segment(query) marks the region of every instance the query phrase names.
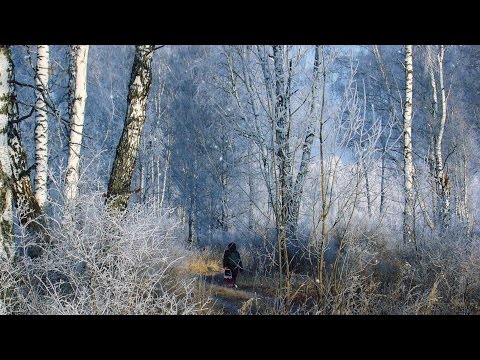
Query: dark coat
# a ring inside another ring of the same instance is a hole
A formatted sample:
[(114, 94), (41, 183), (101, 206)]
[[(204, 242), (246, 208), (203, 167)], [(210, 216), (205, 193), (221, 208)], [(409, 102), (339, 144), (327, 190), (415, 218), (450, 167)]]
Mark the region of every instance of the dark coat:
[(227, 249), (224, 253), (223, 260), (223, 267), (229, 268), (232, 270), (236, 270), (240, 269), (243, 270), (243, 265), (240, 256), (239, 252), (236, 250), (231, 250)]

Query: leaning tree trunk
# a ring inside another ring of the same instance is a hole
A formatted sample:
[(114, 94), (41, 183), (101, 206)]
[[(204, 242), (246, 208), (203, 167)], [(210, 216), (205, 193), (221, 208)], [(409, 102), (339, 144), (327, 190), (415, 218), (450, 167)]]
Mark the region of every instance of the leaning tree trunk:
[(49, 68), (49, 45), (37, 45), (37, 52), (36, 77), (36, 115), (35, 138), (35, 163), (36, 167), (35, 176), (35, 197), (40, 208), (44, 208), (47, 197), (48, 152), (48, 119), (46, 98), (48, 90)]
[[(13, 189), (13, 198), (21, 224), (33, 230), (39, 230), (37, 220), (41, 213), (41, 209), (34, 195), (30, 177), (30, 171), (33, 167), (27, 168), (27, 156), (22, 144), (19, 126), (18, 112), (13, 100), (15, 98), (13, 84), (11, 85), (10, 92), (11, 104), (9, 102), (7, 135), (8, 139), (8, 146), (11, 180), (11, 185)], [(9, 47), (4, 47), (2, 52), (8, 63), (8, 77), (12, 84), (14, 83), (14, 68), (10, 53)]]
[[(8, 142), (10, 154), (13, 182), (13, 196), (15, 204), (21, 224), (30, 227), (35, 231), (37, 228), (36, 219), (41, 215), (42, 211), (34, 195), (30, 177), (30, 171), (32, 167), (27, 168), (27, 155), (22, 143), (20, 130), (17, 122), (10, 122), (8, 130)], [(14, 117), (17, 117), (15, 113)]]
[(414, 168), (412, 150), (412, 108), (413, 86), (413, 68), (412, 45), (406, 45), (406, 56), (405, 60), (406, 74), (406, 94), (404, 114), (404, 178), (405, 196), (404, 219), (403, 239), (405, 244), (415, 244), (415, 232), (414, 209), (414, 200), (415, 202), (413, 183), (414, 185)]
[(10, 160), (8, 146), (7, 131), (10, 119), (13, 113), (12, 99), (13, 95), (13, 85), (8, 84), (13, 76), (13, 70), (11, 60), (10, 48), (5, 45), (0, 45), (0, 259), (10, 256), (13, 246), (12, 228), (13, 220), (12, 197), (12, 188), (11, 186), (12, 180)]
[(107, 197), (107, 204), (112, 209), (123, 210), (127, 208), (130, 192), (130, 185), (135, 166), (141, 134), (145, 123), (147, 98), (152, 78), (152, 62), (154, 45), (137, 45), (135, 55), (129, 87), (129, 92), (127, 100), (127, 112), (123, 131), (117, 149), (108, 186)]
[(87, 65), (89, 45), (73, 45), (71, 49), (70, 70), (73, 74), (71, 76), (69, 94), (70, 99), (69, 108), (71, 126), (70, 130), (69, 151), (64, 194), (66, 202), (70, 202), (76, 198), (78, 194), (79, 166), (81, 146), (83, 133), (84, 117), (87, 94), (86, 88), (87, 82)]
[(18, 126), (18, 114), (13, 100), (15, 97), (13, 84), (14, 80), (14, 69), (9, 46), (0, 46), (0, 153), (0, 253), (5, 254), (14, 246), (11, 241), (12, 227), (12, 197), (16, 206), (21, 225), (26, 225), (29, 229), (38, 230), (37, 218), (41, 215), (41, 210), (34, 196), (29, 174), (30, 169), (27, 169), (27, 157), (21, 141), (20, 132)]

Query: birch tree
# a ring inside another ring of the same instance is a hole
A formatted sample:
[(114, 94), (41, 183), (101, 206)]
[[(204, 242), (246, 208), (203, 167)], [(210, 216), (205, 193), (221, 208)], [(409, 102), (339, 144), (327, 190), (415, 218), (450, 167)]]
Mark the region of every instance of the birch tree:
[(11, 110), (9, 111), (7, 132), (8, 142), (8, 148), (10, 160), (11, 176), (11, 183), (14, 203), (21, 224), (26, 225), (29, 229), (38, 230), (37, 221), (42, 212), (40, 207), (35, 197), (30, 177), (30, 173), (34, 166), (28, 167), (27, 154), (22, 143), (21, 134), (19, 126), (19, 122), (28, 116), (19, 118), (18, 102), (16, 102), (15, 90), (13, 86), (15, 82), (14, 67), (11, 57), (9, 48), (5, 48), (4, 52), (7, 57), (9, 73), (9, 79), (11, 86), (10, 93), (11, 105), (10, 103)]
[(48, 123), (47, 104), (45, 100), (48, 92), (49, 68), (49, 45), (37, 45), (37, 52), (36, 77), (36, 113), (35, 142), (36, 146), (35, 151), (35, 164), (36, 168), (35, 175), (35, 196), (40, 207), (43, 208), (47, 198), (47, 185), (48, 163)]
[(13, 113), (12, 105), (13, 87), (9, 82), (12, 78), (13, 69), (11, 59), (10, 47), (5, 45), (0, 45), (0, 259), (10, 255), (13, 244), (12, 231), (12, 218), (13, 214), (12, 203), (12, 188), (11, 186), (12, 180), (10, 160), (8, 146), (7, 132), (9, 121)]
[(67, 202), (74, 200), (78, 194), (79, 169), (80, 155), (83, 132), (85, 109), (87, 94), (87, 65), (89, 45), (71, 45), (70, 66), (69, 98), (70, 132), (68, 161), (66, 174), (64, 195)]
[(146, 116), (146, 112), (147, 98), (152, 79), (152, 62), (154, 45), (137, 45), (130, 79), (129, 90), (127, 101), (127, 111), (123, 131), (117, 148), (108, 186), (107, 197), (107, 204), (112, 209), (123, 210), (127, 207), (130, 194), (130, 185), (136, 162), (139, 144)]
[(26, 225), (29, 229), (38, 230), (37, 219), (42, 212), (34, 195), (30, 177), (31, 167), (27, 169), (27, 156), (22, 144), (19, 126), (18, 109), (15, 101), (14, 74), (14, 67), (11, 56), (10, 46), (0, 46), (0, 52), (0, 163), (0, 212), (1, 216), (0, 223), (0, 253), (7, 254), (13, 245), (11, 239), (13, 210), (12, 205), (12, 200), (17, 209), (18, 216), (21, 224)]
[(414, 185), (414, 170), (412, 146), (412, 114), (413, 82), (413, 64), (412, 45), (406, 45), (405, 48), (406, 52), (405, 63), (406, 85), (406, 95), (404, 109), (404, 185), (405, 195), (404, 218), (404, 223), (403, 236), (405, 244), (415, 244), (415, 200), (413, 183)]
[[(447, 118), (447, 96), (445, 88), (444, 69), (444, 63), (445, 47), (441, 44), (439, 47), (430, 47), (428, 53), (429, 59), (428, 63), (429, 67), (429, 72), (432, 90), (432, 111), (433, 125), (438, 123), (438, 131), (435, 135), (433, 132), (433, 126), (431, 126), (433, 149), (432, 147), (434, 169), (433, 173), (435, 181), (435, 189), (438, 199), (438, 206), (439, 210), (434, 211), (439, 215), (435, 217), (443, 229), (448, 226), (448, 221), (450, 205), (449, 199), (450, 189), (450, 184), (449, 177), (444, 168), (444, 162), (442, 146)], [(441, 113), (439, 117), (438, 92), (440, 92), (440, 97)], [(437, 50), (434, 54), (434, 48)], [(438, 78), (438, 87), (437, 84), (437, 76)]]

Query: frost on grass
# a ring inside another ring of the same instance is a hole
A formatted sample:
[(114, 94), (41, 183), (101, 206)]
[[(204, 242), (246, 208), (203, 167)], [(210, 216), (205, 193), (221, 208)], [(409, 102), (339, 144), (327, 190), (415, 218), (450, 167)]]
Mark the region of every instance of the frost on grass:
[[(0, 266), (1, 285), (0, 300), (0, 312), (5, 313), (42, 314), (197, 314), (206, 305), (198, 302), (193, 297), (194, 279), (179, 271), (186, 250), (178, 244), (175, 234), (179, 224), (164, 210), (158, 211), (142, 206), (134, 207), (122, 215), (109, 213), (105, 210), (100, 193), (80, 198), (67, 209), (62, 209), (58, 219), (50, 218), (48, 231), (52, 241), (47, 251), (43, 251), (41, 256), (34, 258), (20, 255), (12, 262), (2, 262)], [(26, 245), (29, 237), (23, 234), (17, 242)]]

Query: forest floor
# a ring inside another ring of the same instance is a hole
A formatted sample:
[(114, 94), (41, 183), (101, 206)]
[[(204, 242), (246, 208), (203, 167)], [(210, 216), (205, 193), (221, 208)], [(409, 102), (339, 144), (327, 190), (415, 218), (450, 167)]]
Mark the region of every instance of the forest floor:
[(259, 309), (260, 305), (273, 305), (273, 298), (266, 293), (262, 292), (257, 289), (253, 289), (248, 277), (242, 279), (240, 274), (237, 280), (238, 288), (227, 287), (223, 283), (223, 272), (219, 272), (219, 273), (208, 275), (205, 278), (209, 293), (213, 300), (213, 308), (217, 310), (220, 314), (231, 315), (243, 315), (256, 313)]

